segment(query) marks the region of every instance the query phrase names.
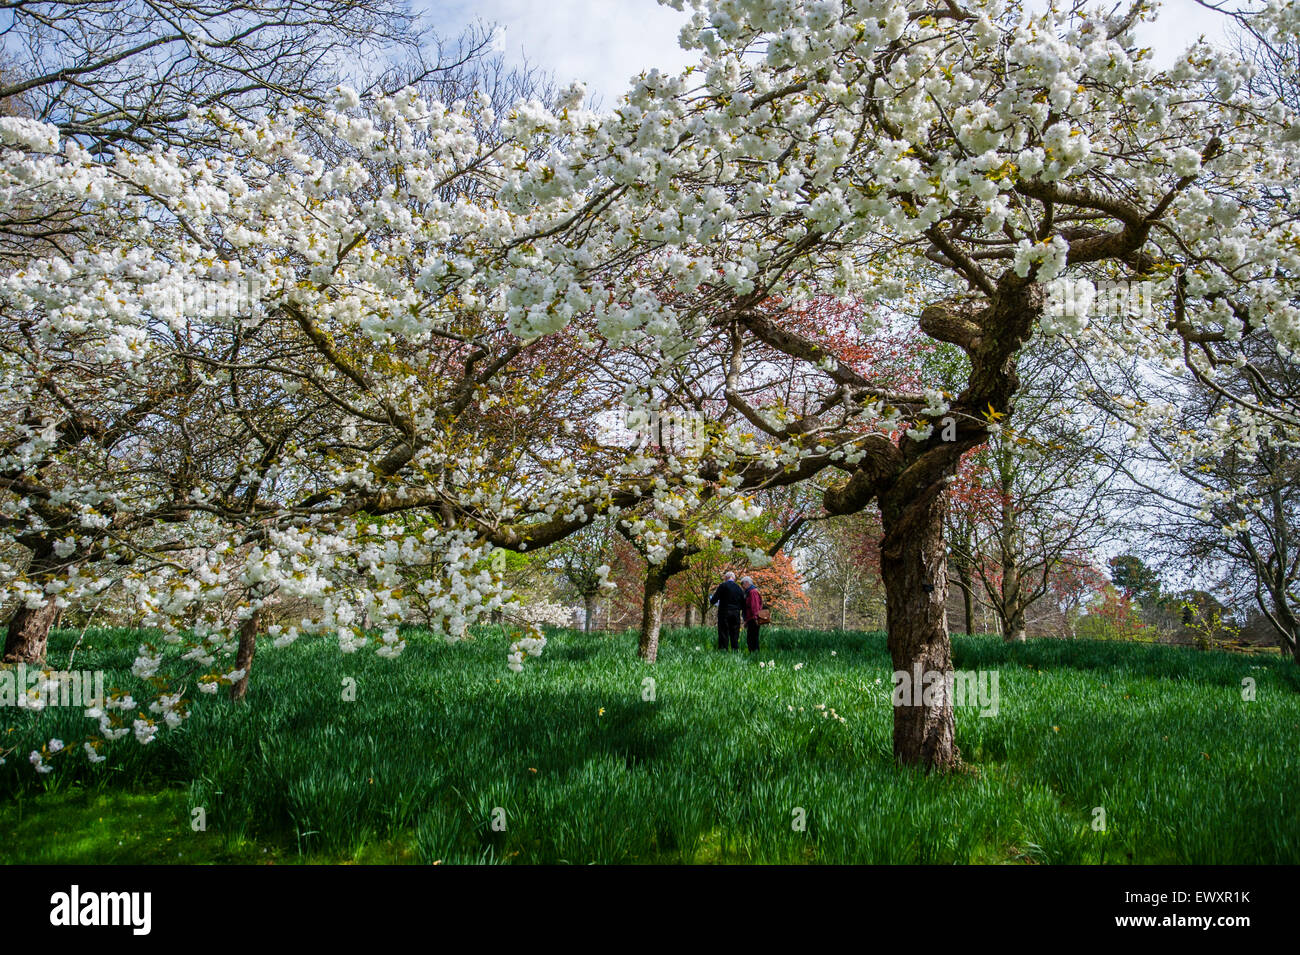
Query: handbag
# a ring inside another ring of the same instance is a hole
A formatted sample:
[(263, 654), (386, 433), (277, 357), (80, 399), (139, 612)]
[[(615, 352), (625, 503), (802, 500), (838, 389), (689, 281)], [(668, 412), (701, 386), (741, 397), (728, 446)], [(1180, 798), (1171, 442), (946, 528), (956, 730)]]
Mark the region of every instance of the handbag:
[(756, 613), (754, 619), (760, 626), (770, 624), (771, 620), (771, 612), (765, 608), (763, 599), (760, 592), (760, 608)]

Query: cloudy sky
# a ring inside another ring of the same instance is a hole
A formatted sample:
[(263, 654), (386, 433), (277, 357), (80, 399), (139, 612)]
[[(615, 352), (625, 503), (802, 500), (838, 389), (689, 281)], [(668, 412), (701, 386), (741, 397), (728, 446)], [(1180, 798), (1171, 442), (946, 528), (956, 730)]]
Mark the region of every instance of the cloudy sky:
[[(553, 72), (561, 86), (575, 79), (586, 83), (590, 92), (601, 97), (604, 107), (615, 104), (630, 78), (648, 68), (675, 70), (695, 60), (679, 49), (676, 37), (686, 15), (660, 5), (654, 0), (414, 0), (416, 6), (424, 8), (442, 35), (453, 35), (477, 18), (505, 26), (504, 45), (510, 57), (526, 54), (529, 60)], [(1144, 25), (1142, 40), (1156, 51), (1159, 62), (1173, 58), (1202, 32), (1214, 40), (1224, 35), (1224, 18), (1199, 6), (1194, 0), (1166, 0), (1159, 21)]]

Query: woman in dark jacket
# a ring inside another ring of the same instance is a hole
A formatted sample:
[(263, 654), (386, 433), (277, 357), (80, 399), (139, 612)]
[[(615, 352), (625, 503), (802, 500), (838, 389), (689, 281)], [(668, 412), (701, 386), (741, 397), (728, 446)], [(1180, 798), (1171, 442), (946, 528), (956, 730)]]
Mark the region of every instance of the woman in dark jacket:
[(757, 615), (763, 606), (761, 594), (749, 576), (741, 578), (741, 586), (745, 595), (745, 600), (743, 608), (743, 616), (746, 629), (746, 641), (749, 652), (753, 653), (758, 651), (760, 626)]

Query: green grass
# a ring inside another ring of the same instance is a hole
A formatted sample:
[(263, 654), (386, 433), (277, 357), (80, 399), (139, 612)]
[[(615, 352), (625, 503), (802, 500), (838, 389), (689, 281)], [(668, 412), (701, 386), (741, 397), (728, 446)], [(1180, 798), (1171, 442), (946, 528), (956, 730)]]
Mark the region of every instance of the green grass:
[[(655, 667), (636, 660), (633, 637), (554, 633), (544, 655), (514, 675), (505, 668), (506, 645), (497, 633), (453, 646), (418, 632), (396, 662), (320, 644), (260, 648), (246, 705), (201, 695), (189, 720), (144, 748), (127, 739), (112, 746), (108, 762), (91, 766), (78, 751), (58, 755), (54, 774), (36, 776), (25, 755), (51, 736), (76, 744), (92, 725), (75, 710), (0, 711), (0, 840), (0, 862), (357, 862), (1288, 863), (1300, 862), (1300, 823), (1294, 811), (1300, 675), (1283, 659), (1156, 646), (1044, 640), (1009, 646), (994, 638), (955, 637), (956, 666), (999, 672), (1000, 712), (994, 719), (959, 709), (956, 728), (967, 770), (939, 778), (897, 768), (890, 754), (890, 672), (883, 635), (767, 630), (760, 660), (716, 653), (709, 630), (668, 631)], [(108, 681), (148, 698), (127, 672), (139, 634), (102, 630), (86, 635), (76, 666), (114, 670)], [(54, 635), (49, 660), (62, 666), (77, 633)], [(1242, 700), (1242, 678), (1257, 680), (1257, 700)], [(343, 701), (344, 677), (357, 679), (357, 701)], [(190, 827), (195, 807), (206, 811), (206, 831)], [(1092, 830), (1095, 806), (1105, 809), (1106, 831)], [(847, 722), (821, 717), (817, 704), (833, 707)], [(655, 679), (655, 701), (642, 700), (646, 677)], [(803, 809), (806, 829), (792, 829), (795, 808)]]

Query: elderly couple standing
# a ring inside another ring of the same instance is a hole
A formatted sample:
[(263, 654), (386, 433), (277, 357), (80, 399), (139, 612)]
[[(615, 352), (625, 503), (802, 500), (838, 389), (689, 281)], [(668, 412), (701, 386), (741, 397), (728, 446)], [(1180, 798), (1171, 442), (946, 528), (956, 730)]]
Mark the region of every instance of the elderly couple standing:
[(767, 615), (763, 610), (763, 603), (761, 595), (750, 577), (743, 577), (738, 584), (733, 572), (727, 571), (723, 581), (711, 597), (710, 604), (718, 606), (718, 650), (738, 650), (740, 625), (743, 619), (746, 629), (746, 641), (748, 650), (752, 653), (759, 649), (759, 632), (761, 623), (766, 622)]

